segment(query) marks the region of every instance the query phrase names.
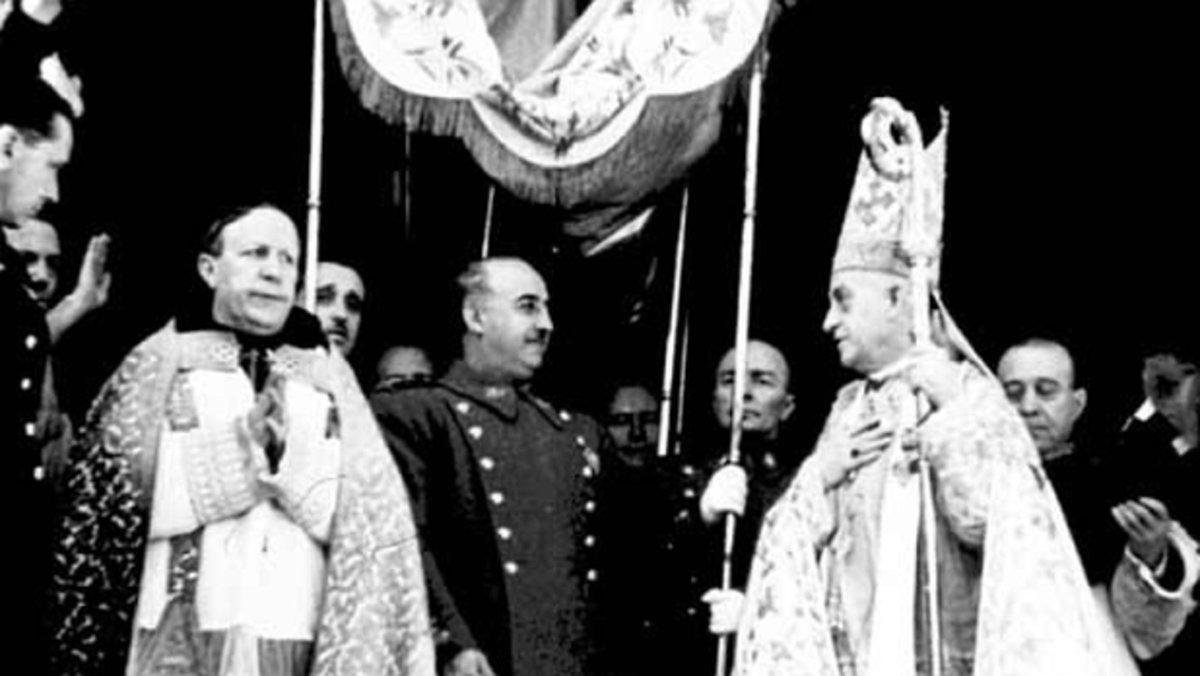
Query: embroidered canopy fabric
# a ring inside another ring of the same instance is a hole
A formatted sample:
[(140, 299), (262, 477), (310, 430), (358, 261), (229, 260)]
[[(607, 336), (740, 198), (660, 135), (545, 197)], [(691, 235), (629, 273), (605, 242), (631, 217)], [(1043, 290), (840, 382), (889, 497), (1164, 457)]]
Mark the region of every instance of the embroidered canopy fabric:
[(384, 118), (417, 131), (461, 137), (484, 171), (519, 198), (564, 209), (567, 233), (595, 240), (646, 207), (651, 198), (677, 180), (712, 146), (720, 130), (722, 106), (730, 94), (734, 74), (749, 57), (765, 29), (772, 0), (595, 0), (556, 43), (552, 41), (556, 27), (569, 19), (570, 9), (554, 12), (562, 3), (521, 0), (499, 4), (491, 0), (332, 0), (332, 16), (342, 68), (364, 105)]

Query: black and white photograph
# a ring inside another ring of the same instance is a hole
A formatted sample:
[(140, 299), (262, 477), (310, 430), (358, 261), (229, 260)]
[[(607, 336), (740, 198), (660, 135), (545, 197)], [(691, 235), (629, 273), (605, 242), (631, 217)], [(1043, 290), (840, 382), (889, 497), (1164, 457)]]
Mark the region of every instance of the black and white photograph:
[(5, 673), (66, 676), (783, 676), (1176, 676), (1200, 669), (1200, 382), (1200, 224), (1190, 207), (1198, 170), (1190, 22), (1170, 8), (793, 0), (271, 0), (218, 4), (84, 0), (0, 0), (0, 449), (7, 455), (0, 505), (8, 519)]

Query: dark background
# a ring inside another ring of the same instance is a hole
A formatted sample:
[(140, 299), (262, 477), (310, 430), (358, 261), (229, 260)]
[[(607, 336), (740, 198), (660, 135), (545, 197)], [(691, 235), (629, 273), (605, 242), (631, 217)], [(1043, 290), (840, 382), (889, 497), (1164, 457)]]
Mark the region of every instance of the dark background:
[[(943, 290), (959, 324), (991, 364), (1010, 341), (1033, 334), (1063, 339), (1075, 349), (1091, 392), (1093, 427), (1114, 428), (1140, 400), (1140, 354), (1149, 339), (1194, 328), (1197, 250), (1190, 240), (1194, 227), (1195, 112), (1184, 100), (1195, 76), (1185, 72), (1181, 17), (1062, 8), (1050, 11), (989, 3), (966, 10), (949, 3), (801, 3), (783, 14), (773, 29), (764, 108), (752, 333), (782, 346), (793, 364), (793, 389), (801, 402), (796, 429), (806, 434), (819, 424), (844, 373), (821, 329), (830, 260), (860, 148), (858, 126), (872, 96), (893, 95), (917, 111), (932, 139), (939, 104), (951, 109)], [(193, 275), (197, 240), (204, 226), (236, 205), (273, 200), (303, 225), (307, 172), (312, 14), (308, 2), (260, 0), (248, 3), (72, 3), (62, 17), (70, 69), (83, 73), (86, 111), (57, 219), (76, 258), (87, 235), (104, 229), (114, 236), (114, 286), (111, 304), (67, 337), (59, 369), (73, 407), (80, 408), (126, 351), (167, 319)], [(367, 280), (368, 303), (358, 357), (366, 384), (378, 351), (397, 339), (427, 344), (443, 362), (455, 355), (460, 328), (451, 277), (478, 252), (489, 184), (456, 140), (414, 136), (409, 154), (410, 218), (401, 209), (403, 134), (362, 110), (342, 77), (329, 36), (322, 256), (358, 265)], [(500, 193), (496, 201), (494, 253), (518, 253), (535, 262), (550, 280), (557, 333), (540, 385), (553, 399), (594, 411), (602, 408), (613, 385), (621, 379), (659, 380), (671, 255), (680, 195), (668, 193), (644, 238), (590, 260), (559, 235), (552, 216)], [(708, 429), (707, 401), (715, 362), (732, 341), (744, 149), (744, 110), (733, 104), (723, 141), (692, 175), (686, 294), (690, 317), (687, 428)], [(649, 293), (641, 289), (657, 257)]]

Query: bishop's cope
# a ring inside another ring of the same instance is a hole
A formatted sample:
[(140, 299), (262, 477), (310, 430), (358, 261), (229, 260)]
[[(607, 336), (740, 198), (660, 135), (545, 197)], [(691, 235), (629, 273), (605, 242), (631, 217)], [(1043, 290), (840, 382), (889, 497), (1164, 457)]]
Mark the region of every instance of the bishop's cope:
[(584, 674), (598, 672), (601, 653), (596, 608), (602, 576), (596, 565), (599, 547), (597, 492), (601, 427), (592, 419), (557, 408), (532, 393), (529, 381), (542, 365), (553, 328), (547, 286), (536, 270), (518, 258), (490, 258), (472, 264), (458, 279), (462, 292), (462, 356), (438, 382), (385, 386), (374, 394), (371, 401), (393, 454), (411, 489), (428, 581), (431, 610), (442, 673), (468, 675)]
[(236, 212), (210, 226), (196, 262), (202, 289), (183, 302), (172, 320), (133, 350), (98, 394), (73, 455), (67, 482), (69, 498), (56, 548), (53, 583), (54, 674), (185, 674), (291, 676), (310, 674), (432, 674), (434, 666), (424, 582), (406, 490), (348, 365), (326, 341), (314, 316), (294, 306), (299, 248), (295, 224), (275, 207), (259, 206)]
[[(945, 130), (926, 148), (915, 116), (890, 99), (877, 99), (862, 125), (864, 146), (832, 268), (829, 308), (823, 326), (836, 343), (840, 362), (861, 377), (839, 390), (821, 435), (786, 492), (769, 512), (761, 529), (739, 626), (735, 668), (737, 674), (943, 674), (1016, 675), (1107, 672), (1097, 643), (1103, 640), (1080, 563), (1031, 439), (995, 382), (946, 313), (937, 290), (944, 175)], [(925, 306), (914, 292), (913, 241), (936, 242), (929, 271), (932, 341), (918, 341), (915, 308)], [(933, 532), (924, 532), (917, 458), (921, 452), (929, 462)], [(924, 592), (932, 574), (938, 592), (934, 609)], [(928, 561), (925, 537), (932, 538), (935, 561)], [(930, 656), (940, 653), (938, 672)]]

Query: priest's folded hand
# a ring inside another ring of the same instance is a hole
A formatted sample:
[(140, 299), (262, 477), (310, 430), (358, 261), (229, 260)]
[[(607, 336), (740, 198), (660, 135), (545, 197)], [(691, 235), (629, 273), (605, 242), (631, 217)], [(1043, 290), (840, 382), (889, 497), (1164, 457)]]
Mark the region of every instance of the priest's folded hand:
[(247, 415), (246, 425), (252, 440), (264, 450), (272, 473), (276, 470), (284, 449), (288, 425), (284, 395), (284, 382), (282, 378), (272, 377), (261, 393), (257, 395), (254, 406)]

